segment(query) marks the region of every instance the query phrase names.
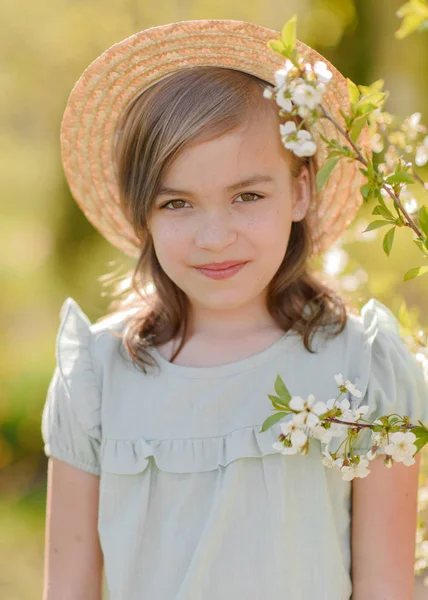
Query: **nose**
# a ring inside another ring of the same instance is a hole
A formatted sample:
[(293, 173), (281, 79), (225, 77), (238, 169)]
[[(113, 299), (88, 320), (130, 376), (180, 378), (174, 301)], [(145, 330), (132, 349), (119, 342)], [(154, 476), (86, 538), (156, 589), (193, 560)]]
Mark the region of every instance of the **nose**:
[(229, 213), (221, 214), (217, 212), (206, 215), (202, 218), (195, 235), (195, 244), (200, 248), (217, 252), (231, 244), (236, 240), (237, 235), (233, 221)]

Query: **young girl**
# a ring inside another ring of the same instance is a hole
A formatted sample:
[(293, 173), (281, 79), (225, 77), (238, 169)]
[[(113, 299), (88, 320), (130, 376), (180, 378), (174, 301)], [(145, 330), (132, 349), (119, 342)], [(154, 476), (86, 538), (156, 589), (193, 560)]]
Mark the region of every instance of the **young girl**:
[[(86, 216), (110, 241), (137, 260), (129, 294), (115, 312), (93, 325), (72, 297), (63, 304), (57, 342), (57, 365), (49, 389), (41, 423), (46, 453), (49, 457), (44, 600), (99, 600), (104, 566), (110, 600), (277, 600), (372, 600), (410, 600), (413, 596), (413, 570), (419, 458), (414, 466), (385, 468), (382, 456), (370, 462), (370, 476), (345, 482), (338, 471), (323, 466), (320, 444), (312, 440), (309, 455), (285, 456), (273, 448), (280, 426), (259, 432), (272, 407), (269, 398), (278, 373), (292, 394), (322, 400), (338, 396), (334, 376), (340, 372), (362, 392), (361, 398), (349, 395), (352, 406), (369, 405), (368, 419), (395, 412), (428, 422), (428, 393), (418, 364), (402, 342), (394, 315), (374, 298), (357, 314), (310, 272), (309, 259), (328, 247), (351, 221), (361, 203), (359, 170), (343, 160), (320, 194), (315, 194), (314, 175), (326, 156), (321, 145), (314, 157), (297, 157), (280, 142), (277, 106), (263, 95), (281, 61), (265, 44), (277, 34), (256, 25), (235, 21), (188, 21), (143, 31), (113, 46), (89, 66), (70, 94), (61, 130), (62, 158), (70, 188)], [(325, 97), (335, 115), (344, 106), (343, 77), (329, 64), (334, 76), (331, 95)], [(323, 58), (300, 43), (312, 63)]]

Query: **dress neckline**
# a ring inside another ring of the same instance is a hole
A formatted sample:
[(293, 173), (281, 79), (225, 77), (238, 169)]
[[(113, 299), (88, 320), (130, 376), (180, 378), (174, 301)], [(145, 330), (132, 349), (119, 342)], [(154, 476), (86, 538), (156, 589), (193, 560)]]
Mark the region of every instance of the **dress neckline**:
[(290, 329), (275, 342), (261, 351), (257, 353), (236, 361), (219, 365), (203, 367), (198, 367), (179, 365), (170, 362), (162, 356), (155, 346), (150, 347), (152, 354), (164, 372), (178, 377), (201, 378), (207, 377), (210, 378), (223, 377), (243, 372), (249, 369), (265, 363), (273, 359), (282, 352), (290, 350), (300, 338), (300, 334)]

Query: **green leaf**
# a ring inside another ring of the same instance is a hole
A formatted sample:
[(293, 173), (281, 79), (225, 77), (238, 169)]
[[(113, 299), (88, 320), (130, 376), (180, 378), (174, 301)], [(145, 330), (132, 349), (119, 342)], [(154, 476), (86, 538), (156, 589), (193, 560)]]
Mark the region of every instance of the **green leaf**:
[(343, 156), (342, 152), (337, 150), (334, 150), (329, 153), (327, 158), (329, 159), (335, 157), (339, 157)]
[(359, 105), (358, 105), (356, 113), (357, 116), (362, 116), (366, 115), (367, 116), (372, 112), (378, 108), (378, 105), (377, 105), (373, 103), (370, 102)]
[(386, 96), (386, 92), (375, 91), (371, 91), (371, 93), (360, 98), (358, 105), (359, 108), (363, 107), (363, 106), (371, 104), (375, 108), (380, 107), (384, 101)]
[(418, 238), (417, 240), (413, 240), (414, 242), (418, 247), (424, 255), (428, 256), (428, 238), (424, 238), (422, 239)]
[(421, 429), (416, 427), (411, 430), (417, 437), (417, 438), (414, 443), (415, 444), (417, 448), (417, 452), (419, 452), (428, 442), (428, 433), (426, 432), (417, 433), (416, 434), (415, 429)]
[(360, 97), (360, 93), (358, 88), (356, 84), (350, 79), (346, 78), (351, 106), (355, 106), (358, 102)]
[(384, 84), (384, 80), (383, 79), (379, 79), (374, 82), (368, 86), (366, 86), (359, 84), (358, 87), (363, 96), (366, 97), (372, 93), (378, 91), (382, 89)]
[(281, 40), (270, 40), (267, 45), (272, 50), (282, 55), (286, 55), (286, 50)]
[(428, 19), (428, 5), (422, 0), (412, 0), (402, 5), (397, 12), (397, 16), (403, 18), (400, 28), (395, 33), (395, 37), (398, 39), (403, 39), (418, 29), (423, 27), (425, 20)]
[(350, 132), (350, 136), (353, 142), (356, 143), (358, 139), (363, 128), (367, 121), (367, 115), (362, 116), (355, 119), (351, 129)]
[[(421, 426), (417, 427), (419, 426), (412, 427), (411, 432), (418, 438), (422, 436), (428, 435), (428, 430), (422, 423)], [(421, 423), (421, 421), (419, 421), (417, 422)]]
[(390, 225), (390, 221), (378, 220), (377, 220), (370, 222), (368, 226), (362, 233), (376, 229), (386, 225)]
[(426, 206), (422, 206), (418, 214), (418, 223), (424, 234), (428, 237), (428, 207)]
[(428, 273), (428, 266), (421, 266), (419, 267), (413, 268), (406, 272), (404, 276), (404, 281), (406, 281), (417, 277), (422, 275), (426, 273)]
[(332, 171), (340, 159), (341, 158), (333, 158), (326, 161), (323, 165), (318, 171), (316, 175), (316, 179), (317, 191), (321, 190), (327, 181)]
[(295, 48), (290, 51), (289, 52), (289, 58), (292, 63), (297, 67), (299, 67), (298, 60), (299, 56), (297, 48)]
[(287, 413), (283, 412), (276, 412), (268, 417), (268, 418), (263, 422), (262, 429), (258, 432), (261, 433), (269, 429), (274, 425), (285, 417)]
[(329, 145), (330, 144), (330, 140), (327, 138), (321, 133), (319, 135), (322, 140), (324, 143), (325, 144)]
[(281, 409), (288, 408), (288, 402), (282, 399), (277, 396), (270, 395), (268, 394), (269, 399), (271, 400), (272, 404), (275, 408)]
[(374, 181), (376, 176), (375, 174), (374, 165), (372, 161), (368, 161), (367, 166), (367, 176), (369, 180), (370, 181)]
[(386, 254), (389, 256), (392, 248), (394, 237), (395, 230), (395, 226), (394, 225), (387, 233), (384, 238), (383, 243), (383, 248)]
[(385, 181), (389, 184), (394, 185), (392, 184), (407, 183), (415, 183), (415, 181), (413, 177), (407, 173), (403, 171), (401, 171), (393, 174), (388, 177), (387, 177)]
[(275, 391), (279, 397), (287, 402), (291, 399), (291, 395), (281, 377), (278, 375), (275, 382), (274, 387), (275, 387)]
[(288, 50), (293, 50), (296, 45), (296, 27), (297, 15), (293, 15), (293, 17), (283, 26), (281, 34), (281, 38), (283, 43)]
[(373, 215), (379, 215), (384, 217), (388, 220), (390, 221), (394, 221), (396, 219), (387, 207), (382, 205), (377, 205), (372, 212)]
[(368, 199), (370, 192), (371, 188), (370, 184), (366, 183), (360, 187), (360, 191), (362, 195), (365, 199)]

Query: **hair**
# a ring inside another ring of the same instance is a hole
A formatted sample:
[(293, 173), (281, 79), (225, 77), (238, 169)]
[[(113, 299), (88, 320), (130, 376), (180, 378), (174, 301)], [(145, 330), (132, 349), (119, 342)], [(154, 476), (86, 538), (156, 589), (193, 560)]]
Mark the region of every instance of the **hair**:
[[(190, 305), (188, 297), (165, 273), (158, 262), (148, 225), (152, 206), (167, 168), (182, 150), (190, 145), (213, 139), (245, 125), (253, 111), (273, 110), (280, 120), (276, 101), (263, 97), (263, 91), (269, 84), (256, 76), (227, 68), (207, 66), (200, 66), (180, 70), (157, 82), (134, 99), (122, 116), (117, 129), (115, 156), (121, 205), (141, 244), (141, 251), (134, 269), (117, 286), (109, 309), (115, 311), (130, 311), (122, 336), (124, 345), (134, 364), (146, 372), (146, 366), (156, 362), (147, 350), (153, 343), (162, 344), (178, 337), (181, 341), (171, 360), (173, 361), (185, 343)], [(344, 329), (347, 319), (345, 302), (337, 293), (308, 272), (308, 261), (312, 253), (312, 236), (305, 218), (292, 224), (287, 250), (280, 266), (269, 284), (267, 292), (267, 310), (279, 328), (285, 332), (293, 330), (302, 336), (305, 348), (312, 353), (311, 342), (316, 331), (322, 327), (331, 330), (331, 335), (336, 336)], [(308, 168), (311, 182), (311, 194), (315, 194), (315, 176), (317, 168), (315, 157), (299, 157), (287, 150), (292, 177), (296, 178), (304, 166)], [(296, 123), (301, 123), (300, 117), (292, 117)]]

